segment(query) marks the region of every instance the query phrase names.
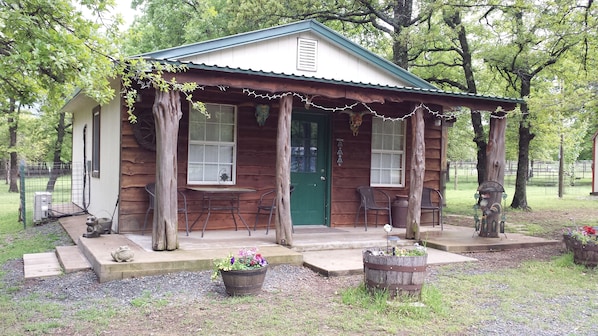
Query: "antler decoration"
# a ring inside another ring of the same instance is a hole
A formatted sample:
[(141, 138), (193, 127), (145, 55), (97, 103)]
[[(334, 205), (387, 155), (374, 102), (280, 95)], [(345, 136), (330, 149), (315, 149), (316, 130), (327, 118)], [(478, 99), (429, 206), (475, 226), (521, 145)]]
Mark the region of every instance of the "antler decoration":
[(361, 126), (363, 119), (363, 115), (368, 113), (367, 111), (361, 112), (356, 112), (349, 110), (345, 110), (340, 112), (341, 113), (348, 114), (350, 118), (349, 120), (350, 128), (353, 134), (353, 136), (357, 136), (359, 131), (359, 127)]

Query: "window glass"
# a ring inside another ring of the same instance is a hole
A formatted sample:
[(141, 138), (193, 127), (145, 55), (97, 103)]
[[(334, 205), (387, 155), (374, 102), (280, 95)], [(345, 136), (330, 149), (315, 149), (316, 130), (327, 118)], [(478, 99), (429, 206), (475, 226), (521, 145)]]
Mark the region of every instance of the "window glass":
[(372, 126), (372, 146), (370, 180), (371, 186), (384, 186), (403, 187), (404, 183), (405, 169), (404, 170), (405, 160), (404, 156), (405, 144), (405, 139), (404, 135), (405, 121), (398, 121), (384, 120), (380, 118), (374, 118)]
[(100, 177), (100, 120), (100, 112), (101, 110), (99, 105), (92, 110), (92, 163), (92, 177)]
[(190, 113), (188, 157), (188, 184), (235, 184), (236, 156), (236, 106), (215, 104), (205, 104), (209, 119), (200, 112), (192, 109)]
[(318, 124), (315, 122), (297, 120), (293, 120), (291, 126), (291, 172), (302, 172), (311, 173), (316, 172), (317, 166), (318, 140)]

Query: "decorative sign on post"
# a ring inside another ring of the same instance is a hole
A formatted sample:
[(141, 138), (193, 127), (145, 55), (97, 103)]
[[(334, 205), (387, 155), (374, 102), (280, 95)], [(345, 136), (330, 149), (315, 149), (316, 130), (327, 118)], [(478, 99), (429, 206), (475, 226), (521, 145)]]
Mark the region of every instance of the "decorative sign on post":
[(343, 141), (345, 141), (341, 138), (338, 138), (336, 139), (337, 143), (337, 149), (338, 147), (337, 154), (337, 164), (338, 166), (342, 166), (343, 160), (342, 158), (343, 154), (342, 147), (343, 149)]

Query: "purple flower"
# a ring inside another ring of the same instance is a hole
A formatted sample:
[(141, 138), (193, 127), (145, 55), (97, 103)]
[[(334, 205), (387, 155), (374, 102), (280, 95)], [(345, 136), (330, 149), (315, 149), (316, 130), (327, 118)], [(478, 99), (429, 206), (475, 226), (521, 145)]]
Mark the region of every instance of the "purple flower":
[(235, 257), (231, 257), (230, 264), (233, 265), (235, 261)]

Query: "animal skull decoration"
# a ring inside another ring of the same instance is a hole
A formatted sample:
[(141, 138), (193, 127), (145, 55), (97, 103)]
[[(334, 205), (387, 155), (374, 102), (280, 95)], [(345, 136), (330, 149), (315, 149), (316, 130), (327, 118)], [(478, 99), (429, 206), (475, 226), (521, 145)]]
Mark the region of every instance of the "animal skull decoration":
[(358, 135), (359, 127), (361, 126), (363, 119), (363, 115), (369, 113), (365, 111), (363, 112), (356, 112), (349, 110), (344, 110), (346, 111), (341, 111), (341, 113), (348, 114), (350, 118), (349, 120), (350, 128), (353, 134), (353, 136), (357, 136)]

